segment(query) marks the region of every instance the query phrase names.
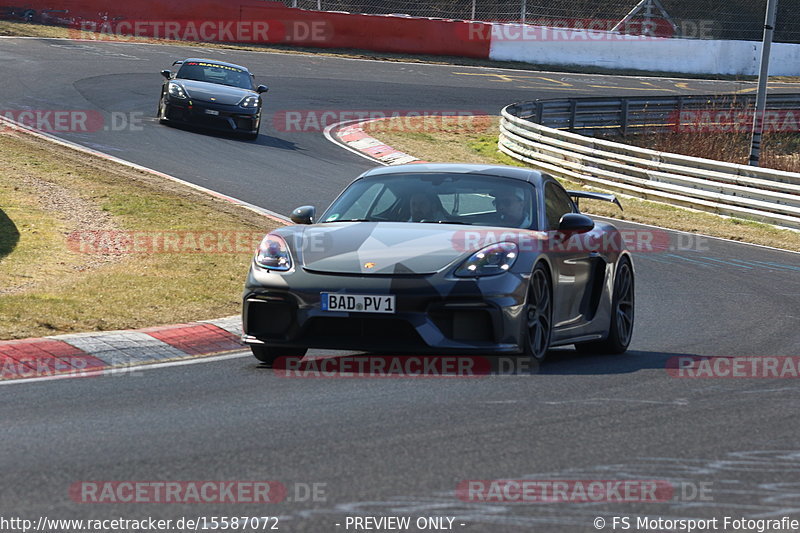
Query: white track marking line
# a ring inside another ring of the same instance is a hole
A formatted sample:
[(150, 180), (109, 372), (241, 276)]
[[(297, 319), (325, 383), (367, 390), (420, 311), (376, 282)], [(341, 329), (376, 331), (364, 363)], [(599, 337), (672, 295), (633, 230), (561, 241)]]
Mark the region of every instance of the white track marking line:
[(146, 363), (122, 367), (111, 367), (95, 371), (89, 371), (78, 374), (64, 374), (42, 377), (5, 380), (0, 381), (0, 386), (7, 385), (68, 379), (78, 380), (87, 378), (98, 377), (107, 377), (111, 375), (130, 373), (151, 369), (190, 365), (209, 362), (214, 362), (247, 357), (252, 357), (250, 351), (216, 356), (188, 358), (184, 360), (161, 363)]

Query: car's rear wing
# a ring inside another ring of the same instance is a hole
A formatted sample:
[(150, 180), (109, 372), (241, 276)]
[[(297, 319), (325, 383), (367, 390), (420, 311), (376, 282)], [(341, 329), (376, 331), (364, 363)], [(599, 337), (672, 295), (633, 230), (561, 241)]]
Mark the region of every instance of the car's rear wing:
[(616, 204), (623, 211), (623, 207), (615, 195), (607, 193), (590, 192), (582, 191), (567, 191), (569, 196), (573, 198), (577, 206), (579, 207), (579, 199), (583, 198), (600, 200), (610, 202)]

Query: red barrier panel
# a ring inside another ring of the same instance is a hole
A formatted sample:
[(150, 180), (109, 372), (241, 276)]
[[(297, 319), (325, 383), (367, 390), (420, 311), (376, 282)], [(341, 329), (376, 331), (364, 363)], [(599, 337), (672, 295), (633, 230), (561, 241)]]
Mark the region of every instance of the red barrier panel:
[[(130, 0), (118, 6), (105, 0), (15, 0), (16, 5), (35, 10), (39, 15), (43, 12), (68, 10), (68, 14), (54, 13), (47, 19), (70, 19), (79, 28), (82, 21), (114, 21), (116, 25), (111, 31), (116, 34), (118, 25), (127, 27), (140, 23), (140, 28), (132, 33), (141, 36), (161, 36), (158, 28), (146, 28), (148, 22), (158, 25), (170, 24), (181, 27), (173, 35), (189, 35), (201, 21), (211, 21), (219, 25), (220, 21), (234, 21), (245, 25), (259, 23), (257, 28), (245, 28), (252, 37), (244, 38), (244, 42), (262, 43), (266, 42), (325, 48), (350, 48), (387, 52), (489, 58), (490, 32), (467, 32), (468, 23), (461, 21), (423, 18), (319, 12), (288, 8), (280, 2), (245, 0), (232, 1), (212, 0), (187, 0), (183, 2), (160, 2), (153, 0)], [(225, 33), (216, 28), (208, 34)], [(264, 22), (271, 30), (264, 33), (264, 27)]]

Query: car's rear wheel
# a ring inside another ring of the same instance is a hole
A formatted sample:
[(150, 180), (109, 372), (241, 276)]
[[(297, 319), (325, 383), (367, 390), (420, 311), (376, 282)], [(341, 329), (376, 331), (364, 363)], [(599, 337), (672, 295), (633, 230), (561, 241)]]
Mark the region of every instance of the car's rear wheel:
[(552, 289), (547, 269), (541, 262), (535, 268), (531, 276), (525, 308), (525, 331), (523, 336), (524, 348), (523, 353), (536, 361), (544, 360), (550, 345), (552, 326)]
[(576, 348), (579, 352), (590, 353), (620, 354), (626, 351), (630, 343), (632, 336), (634, 321), (635, 298), (634, 293), (634, 275), (631, 263), (626, 257), (622, 257), (618, 262), (613, 294), (610, 326), (606, 340), (576, 344)]
[(250, 346), (253, 356), (259, 361), (268, 365), (272, 366), (278, 357), (303, 357), (306, 353), (308, 349), (300, 348), (284, 348), (262, 345), (252, 345)]

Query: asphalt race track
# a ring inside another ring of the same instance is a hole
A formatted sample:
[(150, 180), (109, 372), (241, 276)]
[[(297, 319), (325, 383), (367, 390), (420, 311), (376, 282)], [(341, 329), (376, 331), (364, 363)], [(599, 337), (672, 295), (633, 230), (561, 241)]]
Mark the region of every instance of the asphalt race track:
[[(800, 518), (800, 431), (796, 415), (800, 400), (796, 381), (781, 379), (692, 379), (672, 377), (664, 368), (674, 356), (797, 356), (800, 343), (800, 255), (702, 237), (670, 233), (672, 249), (635, 254), (637, 277), (636, 329), (630, 351), (622, 356), (590, 357), (560, 349), (539, 369), (468, 379), (293, 379), (281, 377), (247, 357), (98, 378), (0, 386), (1, 462), (0, 517), (172, 519), (220, 516), (279, 516), (280, 531), (347, 531), (347, 516), (452, 517), (455, 531), (611, 531), (613, 517), (634, 517), (704, 519), (729, 517)], [(319, 131), (282, 131), (272, 123), (272, 113), (289, 110), (467, 110), (497, 113), (504, 104), (546, 96), (701, 93), (752, 89), (753, 84), (518, 72), (463, 67), (357, 61), (332, 58), (125, 44), (0, 38), (0, 109), (86, 109), (143, 116), (142, 129), (58, 134), (65, 138), (284, 214), (304, 203), (326, 206), (345, 184), (371, 163), (328, 142)], [(260, 83), (269, 84), (268, 115), (255, 142), (161, 126), (153, 119), (163, 70), (175, 60), (193, 54), (249, 65)], [(75, 482), (106, 481), (277, 480), (289, 489), (287, 501), (268, 505), (240, 504), (75, 503), (68, 492)], [(461, 481), (496, 479), (565, 480), (659, 480), (673, 488), (665, 501), (513, 503), (464, 502), (454, 492)], [(313, 484), (325, 492), (306, 499), (304, 487)]]

